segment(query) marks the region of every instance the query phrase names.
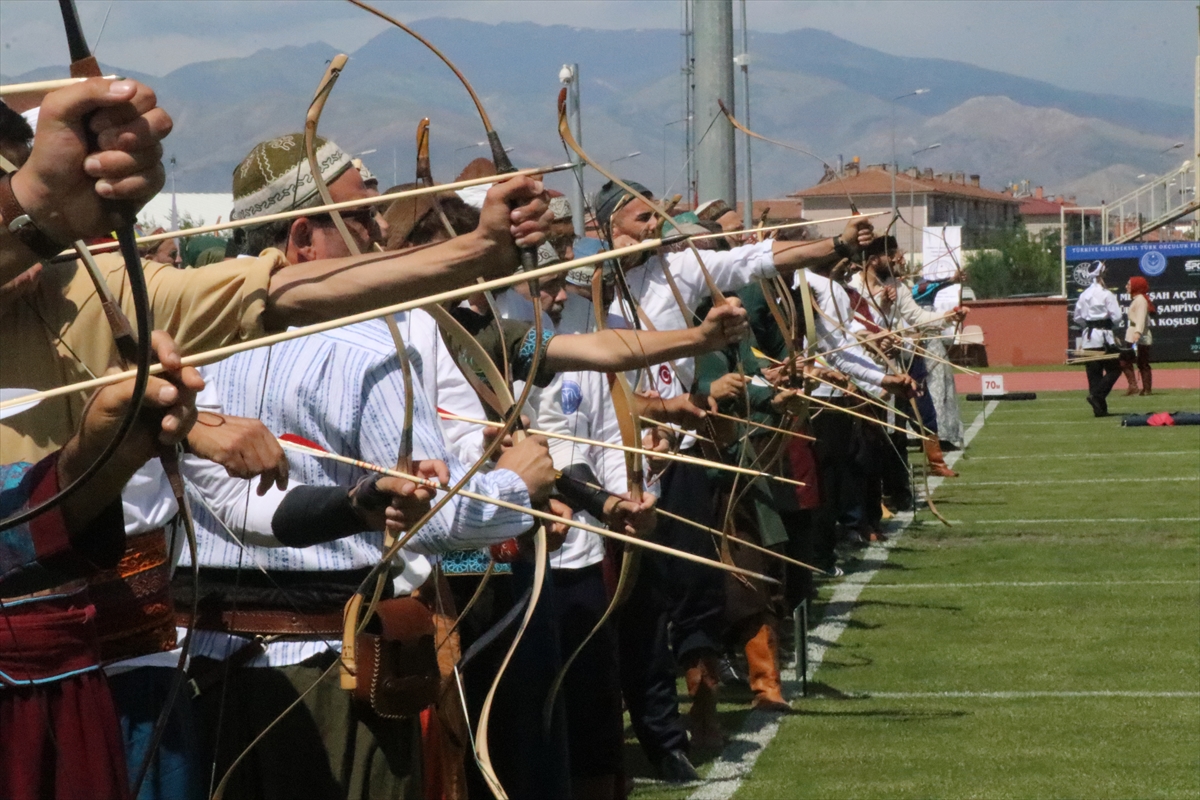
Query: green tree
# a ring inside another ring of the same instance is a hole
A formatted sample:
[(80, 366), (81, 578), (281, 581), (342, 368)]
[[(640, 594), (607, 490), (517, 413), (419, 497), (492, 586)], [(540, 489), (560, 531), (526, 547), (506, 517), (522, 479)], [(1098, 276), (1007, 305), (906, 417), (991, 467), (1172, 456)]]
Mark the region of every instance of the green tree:
[(1060, 259), (1057, 232), (1039, 238), (1031, 237), (1023, 225), (1014, 230), (994, 233), (986, 239), (983, 249), (968, 256), (965, 265), (967, 283), (971, 286), (979, 299), (1000, 298), (1024, 294), (1053, 293), (1060, 287)]

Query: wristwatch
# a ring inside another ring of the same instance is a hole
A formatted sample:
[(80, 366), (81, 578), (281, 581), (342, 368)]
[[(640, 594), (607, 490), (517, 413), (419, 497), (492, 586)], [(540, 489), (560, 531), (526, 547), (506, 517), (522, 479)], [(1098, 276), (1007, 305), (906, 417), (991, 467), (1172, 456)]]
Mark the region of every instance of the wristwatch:
[(53, 240), (37, 227), (34, 221), (20, 204), (12, 190), (11, 181), (13, 173), (9, 173), (0, 177), (0, 215), (6, 228), (15, 238), (43, 259), (48, 259), (56, 256), (65, 249), (65, 246)]

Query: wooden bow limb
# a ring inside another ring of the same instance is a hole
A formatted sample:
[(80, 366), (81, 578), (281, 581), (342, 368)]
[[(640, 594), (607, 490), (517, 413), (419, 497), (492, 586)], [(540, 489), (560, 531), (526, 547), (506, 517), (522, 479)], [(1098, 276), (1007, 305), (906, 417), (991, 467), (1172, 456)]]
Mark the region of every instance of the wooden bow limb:
[[(483, 289), (488, 290), (504, 288), (529, 280), (531, 276), (537, 278), (563, 273), (577, 267), (586, 266), (672, 243), (674, 239), (651, 239), (637, 244), (540, 268), (533, 273), (521, 273), (427, 296), (357, 314), (313, 324), (183, 357), (183, 366), (197, 366), (213, 363), (238, 353), (247, 351), (426, 306), (465, 298)], [(0, 410), (27, 403), (32, 403), (80, 391), (87, 391), (134, 377), (136, 372), (129, 370), (14, 398), (0, 402)], [(153, 365), (149, 371), (150, 375), (161, 373), (162, 365)]]
[[(952, 527), (950, 522), (940, 513), (932, 499), (932, 491), (930, 487), (928, 470), (923, 470), (923, 476), (924, 490), (926, 506), (933, 515), (947, 527)], [(931, 432), (925, 427), (917, 404), (915, 395), (909, 395), (908, 400), (912, 413), (910, 420), (921, 432), (924, 438), (932, 438)], [(886, 367), (894, 375), (904, 374), (892, 358), (876, 343), (872, 342), (869, 347), (875, 351)]]
[(828, 172), (833, 174), (848, 199), (852, 212), (857, 215), (858, 209), (855, 202), (851, 196), (840, 173), (832, 168), (824, 159), (803, 148), (764, 136), (749, 129), (736, 118), (725, 105), (722, 99), (718, 99), (719, 108), (733, 127), (750, 137), (808, 156), (820, 162)]
[[(732, 567), (689, 553), (621, 533), (523, 506), (463, 489), (458, 493), (465, 497), (524, 514), (546, 522), (557, 523), (587, 531), (605, 537), (715, 568), (772, 584), (779, 584), (776, 579), (737, 567)], [(351, 458), (305, 446), (280, 437), (279, 444), (285, 449), (319, 458), (329, 459), (374, 472), (411, 481), (443, 493), (449, 489), (434, 481)]]
[[(769, 473), (707, 460), (691, 456), (666, 452), (657, 452), (621, 444), (532, 429), (527, 429), (526, 433), (610, 449), (614, 449), (647, 457), (681, 462), (719, 470), (732, 472), (758, 478), (766, 478), (797, 486), (805, 486), (803, 483)], [(439, 411), (439, 416), (444, 419), (453, 420), (489, 427), (501, 427), (500, 423), (461, 416)], [(740, 422), (744, 421), (737, 418), (733, 418)]]
[[(642, 502), (645, 477), (641, 430), (631, 387), (624, 373), (608, 373), (610, 396), (623, 445), (629, 499), (636, 503)], [(592, 628), (569, 655), (553, 680), (543, 706), (543, 727), (546, 732), (551, 731), (556, 699), (569, 670), (592, 639), (629, 598), (636, 585), (642, 551), (626, 543), (623, 548), (620, 568), (615, 589), (609, 603)], [(601, 270), (595, 270), (591, 276), (592, 306), (596, 330), (605, 330), (607, 314), (604, 306), (603, 275)]]
[[(799, 439), (810, 441), (815, 441), (815, 437), (803, 434), (796, 431), (789, 430), (753, 421), (738, 417), (717, 412), (709, 411), (707, 413), (715, 417), (758, 428)], [(807, 396), (801, 395), (803, 397), (807, 399)]]
[[(357, 687), (357, 637), (368, 624), (381, 598), (389, 577), (386, 571), (380, 570), (369, 600), (361, 593), (355, 592), (345, 606), (342, 666), (340, 672), (340, 686), (350, 692)], [(315, 186), (325, 205), (333, 205), (333, 200), (317, 159), (316, 143), (319, 120), (328, 99), (349, 58), (344, 54), (338, 54), (331, 61), (315, 93), (306, 115), (304, 134), (305, 154)], [(406, 347), (394, 316), (388, 315), (385, 321), (394, 344), (401, 367), (404, 405), (404, 416), (396, 469), (412, 472), (413, 415), (414, 395), (412, 370)], [(331, 210), (329, 214), (350, 255), (361, 255), (361, 250), (338, 210)], [(385, 531), (384, 548), (389, 549), (396, 539)]]
[[(565, 146), (575, 153), (580, 159), (629, 194), (645, 203), (661, 221), (663, 225), (674, 225), (674, 220), (660, 204), (638, 191), (591, 158), (576, 140), (568, 124), (566, 106), (567, 91), (564, 87), (559, 93), (557, 102), (559, 135)], [(686, 243), (696, 261), (714, 307), (724, 305), (729, 302), (709, 271), (700, 252), (689, 238)], [(665, 277), (672, 290), (685, 323), (690, 327), (694, 312), (683, 303), (666, 260), (663, 258), (662, 266)], [(738, 374), (744, 378), (744, 366), (739, 356), (736, 367)], [(726, 512), (726, 528), (732, 516), (732, 504)], [(748, 391), (743, 391), (748, 408), (750, 403)], [(739, 453), (739, 462), (743, 458), (745, 451), (744, 446)], [(733, 485), (736, 491), (736, 477)]]
[[(131, 222), (117, 230), (117, 237), (134, 301), (138, 326), (136, 334), (94, 261), (88, 257), (85, 261), (88, 273), (102, 302), (119, 357), (127, 365), (137, 364), (134, 392), (119, 430), (102, 453), (79, 478), (31, 511), (35, 514), (50, 507), (52, 501), (60, 500), (75, 488), (91, 478), (115, 452), (138, 417), (148, 380), (152, 358), (152, 317), (144, 274), (134, 241), (134, 230)], [(134, 773), (131, 796), (137, 796), (154, 759), (183, 682), (193, 639), (189, 632), (183, 641), (164, 704), (154, 724), (140, 764)], [(178, 507), (193, 563), (193, 588), (198, 594), (199, 580), (195, 532), (179, 467), (179, 448), (159, 446), (159, 459)], [(70, 71), (73, 77), (87, 79), (100, 76), (100, 67), (88, 47), (73, 0), (59, 0), (71, 59)], [(74, 246), (82, 251), (86, 249), (83, 242), (76, 242)], [(192, 612), (196, 613), (198, 598), (193, 598)], [(95, 141), (88, 133), (89, 145)], [(10, 516), (4, 528), (14, 520)]]
[[(665, 224), (674, 225), (674, 220), (663, 207), (630, 186), (594, 160), (584, 151), (574, 137), (567, 120), (566, 107), (566, 89), (562, 88), (558, 97), (558, 127), (560, 136), (567, 147), (578, 155), (580, 159), (630, 195), (643, 201)], [(700, 253), (689, 240), (689, 246), (698, 263), (699, 268), (714, 305), (724, 305), (728, 300), (718, 287), (708, 270)], [(686, 307), (679, 309), (684, 316), (685, 321), (693, 315)]]
[[(0, 85), (0, 97), (21, 94), (40, 94), (71, 86), (90, 79), (90, 77), (74, 77), (70, 78), (57, 79), (24, 83)], [(105, 80), (123, 80), (123, 76), (113, 75), (95, 76)]]
[[(136, 238), (137, 243), (145, 244), (246, 227), (258, 226), (272, 222), (372, 206), (399, 199), (454, 191), (471, 187), (496, 183), (516, 177), (551, 174), (575, 168), (575, 164), (566, 163), (542, 167), (528, 168), (501, 175), (484, 176), (443, 184), (414, 188), (387, 194), (259, 216), (155, 234)], [(117, 246), (112, 242), (88, 246), (92, 252), (105, 252), (113, 249)], [(63, 251), (66, 255), (72, 251)]]

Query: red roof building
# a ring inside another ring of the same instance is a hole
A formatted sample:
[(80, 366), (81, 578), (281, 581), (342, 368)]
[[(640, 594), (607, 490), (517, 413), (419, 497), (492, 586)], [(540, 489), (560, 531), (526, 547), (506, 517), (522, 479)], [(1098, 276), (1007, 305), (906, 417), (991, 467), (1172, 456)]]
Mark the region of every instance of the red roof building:
[[(894, 175), (896, 202), (901, 218), (893, 229), (903, 247), (912, 253), (921, 247), (921, 229), (927, 226), (963, 225), (963, 243), (966, 248), (977, 247), (989, 232), (1013, 227), (1017, 224), (1019, 202), (1010, 195), (980, 187), (980, 176), (961, 173), (936, 174), (930, 169), (921, 172), (914, 168)], [(803, 200), (805, 216), (813, 220), (849, 216), (851, 199), (861, 213), (890, 213), (892, 208), (893, 174), (889, 165), (875, 165), (861, 168), (853, 161), (840, 174), (829, 170), (817, 185), (788, 195)], [(818, 236), (831, 236), (841, 231), (845, 222), (832, 222), (819, 227)]]

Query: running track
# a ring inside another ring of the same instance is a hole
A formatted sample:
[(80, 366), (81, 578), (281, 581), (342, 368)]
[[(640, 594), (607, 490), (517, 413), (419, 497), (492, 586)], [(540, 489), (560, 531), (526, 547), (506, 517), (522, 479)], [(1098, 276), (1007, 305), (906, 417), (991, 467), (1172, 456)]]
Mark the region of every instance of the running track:
[[(1070, 370), (1047, 372), (1004, 372), (1003, 368), (979, 369), (982, 373), (1003, 375), (1005, 392), (1023, 392), (1087, 390), (1087, 382), (1084, 368), (1080, 366)], [(1153, 370), (1153, 389), (1200, 389), (1200, 367)], [(979, 393), (981, 389), (980, 377), (960, 373), (955, 376), (957, 393)], [(1123, 392), (1127, 384), (1122, 377), (1113, 392)]]

